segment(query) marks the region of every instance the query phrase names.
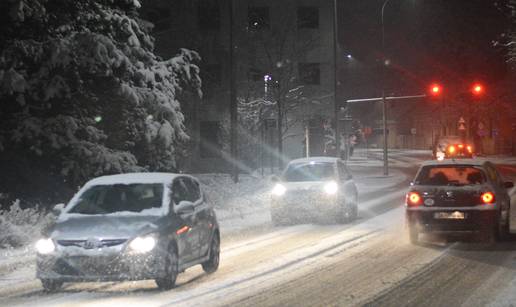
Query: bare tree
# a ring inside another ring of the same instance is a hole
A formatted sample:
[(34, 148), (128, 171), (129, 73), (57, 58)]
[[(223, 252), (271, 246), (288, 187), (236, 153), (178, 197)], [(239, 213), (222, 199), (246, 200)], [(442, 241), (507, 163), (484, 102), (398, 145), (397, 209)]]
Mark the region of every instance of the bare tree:
[(300, 63), (306, 62), (307, 56), (315, 48), (320, 45), (320, 36), (315, 31), (299, 31), (299, 23), (303, 22), (299, 18), (295, 1), (282, 1), (274, 8), (284, 13), (281, 19), (270, 22), (261, 16), (253, 16), (253, 9), (249, 6), (249, 23), (239, 32), (239, 40), (241, 44), (239, 51), (239, 75), (248, 76), (240, 82), (238, 87), (239, 107), (239, 115), (246, 124), (247, 129), (257, 132), (263, 123), (263, 117), (273, 113), (278, 124), (277, 129), (277, 153), (281, 167), (283, 154), (283, 142), (293, 127), (304, 119), (302, 115), (304, 108), (313, 103), (320, 103), (318, 98), (328, 94), (314, 89), (306, 80), (315, 76), (300, 75), (299, 68)]

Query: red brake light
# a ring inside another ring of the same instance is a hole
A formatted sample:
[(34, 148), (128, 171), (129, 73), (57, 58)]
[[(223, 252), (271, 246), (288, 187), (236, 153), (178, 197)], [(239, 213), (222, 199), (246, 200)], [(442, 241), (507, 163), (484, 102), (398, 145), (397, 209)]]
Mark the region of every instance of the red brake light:
[(471, 153), (472, 153), (472, 148), (469, 144), (467, 147), (468, 152)]
[(449, 153), (453, 154), (454, 153), (456, 149), (455, 150), (455, 146), (449, 146), (448, 150), (449, 152)]
[(420, 195), (416, 192), (409, 192), (406, 196), (406, 202), (408, 206), (417, 206), (421, 204), (421, 199)]
[(486, 204), (489, 204), (494, 202), (494, 194), (490, 192), (486, 192), (482, 194), (481, 197), (482, 202)]
[(442, 87), (439, 84), (435, 83), (429, 86), (429, 92), (431, 96), (436, 97), (440, 96), (442, 91)]
[(462, 149), (464, 146), (463, 144), (459, 144), (458, 147)]
[(484, 89), (483, 85), (479, 83), (475, 83), (472, 87), (472, 91), (474, 95), (479, 95), (483, 94), (484, 90)]

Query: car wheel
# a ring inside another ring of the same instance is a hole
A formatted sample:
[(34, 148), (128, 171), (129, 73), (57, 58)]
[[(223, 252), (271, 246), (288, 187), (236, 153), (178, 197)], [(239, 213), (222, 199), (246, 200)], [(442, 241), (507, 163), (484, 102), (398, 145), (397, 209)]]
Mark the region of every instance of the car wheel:
[(419, 230), (418, 230), (416, 225), (410, 224), (409, 227), (409, 239), (412, 244), (418, 245), (419, 243)]
[(490, 244), (490, 245), (495, 243), (498, 232), (498, 225), (496, 228), (495, 225), (489, 224), (491, 225), (486, 225), (486, 226), (480, 233), (480, 241), (484, 243)]
[(43, 287), (45, 291), (50, 292), (54, 292), (59, 290), (62, 288), (63, 282), (59, 280), (51, 279), (41, 279), (41, 282)]
[(214, 235), (211, 242), (210, 249), (210, 256), (208, 260), (206, 262), (202, 263), (202, 267), (205, 272), (209, 274), (213, 273), (214, 272), (218, 269), (220, 260), (220, 241), (219, 236), (218, 234), (214, 234)]
[(171, 245), (165, 259), (165, 277), (161, 278), (156, 278), (155, 281), (159, 289), (168, 290), (174, 288), (176, 281), (178, 273), (178, 257), (176, 249), (173, 245)]
[(348, 223), (352, 221), (353, 219), (354, 213), (354, 206), (350, 206), (348, 207), (344, 202), (337, 211), (336, 219), (337, 223), (342, 224)]
[(352, 219), (355, 220), (358, 218), (358, 198), (359, 197), (355, 196), (355, 199), (353, 203)]
[(282, 217), (277, 213), (273, 210), (271, 210), (271, 221), (273, 226), (281, 226), (286, 224), (283, 217)]
[(506, 215), (505, 221), (505, 225), (503, 225), (499, 222), (502, 218), (501, 211), (499, 216), (497, 233), (496, 234), (498, 239), (502, 241), (508, 240), (509, 236), (509, 225), (508, 212)]

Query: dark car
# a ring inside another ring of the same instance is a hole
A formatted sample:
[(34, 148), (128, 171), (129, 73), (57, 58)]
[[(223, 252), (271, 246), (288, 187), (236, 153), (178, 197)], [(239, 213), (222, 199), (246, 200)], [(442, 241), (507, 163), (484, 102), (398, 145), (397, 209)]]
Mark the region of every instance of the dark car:
[(461, 137), (457, 136), (442, 136), (437, 139), (432, 149), (432, 154), (434, 159), (441, 160), (449, 158), (473, 158), (475, 154), (473, 145), (471, 141)]
[(445, 158), (446, 152), (446, 148), (451, 144), (456, 144), (461, 143), (461, 138), (458, 136), (450, 135), (448, 136), (441, 136), (436, 139), (434, 144), (432, 148), (432, 154), (434, 159), (438, 159), (441, 160)]
[(473, 147), (471, 144), (465, 143), (457, 143), (455, 144), (451, 144), (447, 146), (444, 153), (444, 157), (445, 159), (458, 158), (473, 158), (474, 156), (473, 151)]
[(422, 165), (409, 189), (406, 198), (406, 216), (409, 228), (410, 239), (413, 244), (418, 242), (420, 233), (440, 232), (444, 233), (463, 232), (477, 232), (484, 241), (493, 242), (496, 237), (503, 238), (509, 232), (509, 214), (510, 200), (507, 189), (513, 186), (513, 182), (504, 182), (493, 164), (487, 161), (470, 159), (462, 159), (458, 160), (430, 161)]
[(145, 173), (130, 174), (101, 177), (90, 181), (84, 186), (63, 210), (55, 223), (36, 244), (37, 254), (37, 275), (46, 291), (58, 290), (64, 282), (99, 281), (114, 281), (154, 279), (160, 289), (171, 289), (175, 284), (177, 274), (194, 265), (201, 264), (204, 270), (209, 273), (216, 271), (219, 264), (220, 241), (218, 224), (212, 205), (206, 202), (198, 181), (193, 177), (181, 174)]
[(341, 223), (347, 222), (356, 218), (358, 214), (358, 193), (350, 172), (342, 160), (334, 157), (312, 157), (293, 160), (289, 163), (273, 189), (271, 203), (271, 218), (274, 225), (280, 225), (288, 221), (303, 218), (323, 218)]

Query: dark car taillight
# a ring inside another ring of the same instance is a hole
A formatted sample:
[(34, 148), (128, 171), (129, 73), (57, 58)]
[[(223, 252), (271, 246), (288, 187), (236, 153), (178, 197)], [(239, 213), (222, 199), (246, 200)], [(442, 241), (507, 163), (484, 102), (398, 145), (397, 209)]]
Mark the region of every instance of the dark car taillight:
[(407, 206), (412, 206), (410, 207), (418, 206), (422, 204), (422, 200), (420, 195), (416, 192), (408, 192), (406, 196), (406, 202)]
[(490, 192), (486, 192), (481, 195), (481, 200), (483, 204), (490, 204), (494, 203), (495, 199), (494, 194)]

